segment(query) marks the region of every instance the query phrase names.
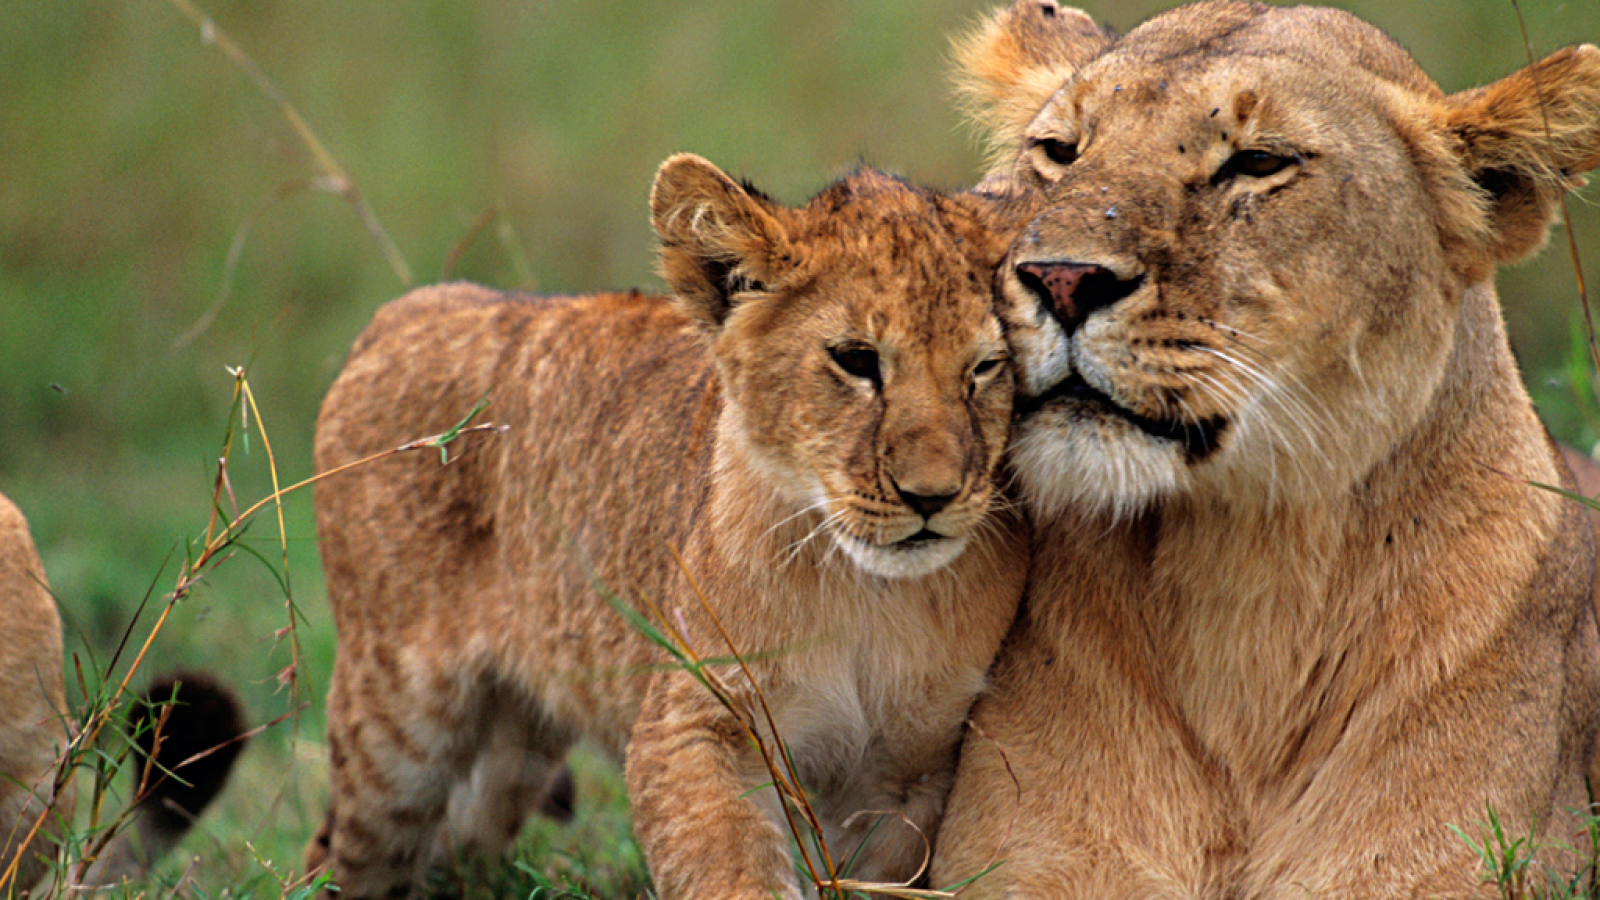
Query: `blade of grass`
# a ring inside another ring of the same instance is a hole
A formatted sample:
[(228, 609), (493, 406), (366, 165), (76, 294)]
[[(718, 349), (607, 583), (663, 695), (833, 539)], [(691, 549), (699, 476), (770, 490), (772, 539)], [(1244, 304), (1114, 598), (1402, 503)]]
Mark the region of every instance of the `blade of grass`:
[(235, 67), (239, 69), (278, 110), (312, 158), (319, 175), (316, 186), (335, 194), (349, 202), (387, 260), (403, 288), (413, 285), (412, 271), (403, 254), (387, 232), (351, 178), (326, 148), (298, 110), (248, 54), (217, 26), (215, 20), (188, 0), (167, 0), (171, 5), (198, 27), (203, 44), (216, 47)]

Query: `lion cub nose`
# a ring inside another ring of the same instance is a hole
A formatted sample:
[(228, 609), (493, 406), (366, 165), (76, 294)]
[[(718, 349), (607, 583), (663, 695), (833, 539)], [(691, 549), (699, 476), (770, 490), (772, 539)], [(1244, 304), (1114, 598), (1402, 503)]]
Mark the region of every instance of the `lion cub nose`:
[[(955, 490), (938, 493), (920, 493), (895, 484), (896, 490), (901, 499), (912, 509), (925, 518), (931, 518), (950, 504), (956, 497), (959, 491)], [(919, 490), (928, 490), (928, 488), (919, 488)]]
[(1070, 331), (1096, 310), (1110, 305), (1132, 293), (1142, 283), (1143, 275), (1130, 279), (1120, 279), (1110, 270), (1098, 265), (1069, 262), (1042, 261), (1019, 263), (1015, 268), (1016, 275), (1023, 286), (1035, 294), (1046, 307)]

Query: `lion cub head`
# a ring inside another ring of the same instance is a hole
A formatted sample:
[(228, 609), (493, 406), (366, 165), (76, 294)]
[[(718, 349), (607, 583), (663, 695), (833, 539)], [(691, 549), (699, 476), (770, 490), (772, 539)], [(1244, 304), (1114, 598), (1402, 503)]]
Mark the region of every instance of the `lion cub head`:
[(1455, 346), (1473, 337), (1459, 332), (1456, 313), (1467, 290), (1488, 290), (1493, 266), (1525, 257), (1541, 243), (1558, 197), (1592, 167), (1600, 118), (1600, 52), (1589, 46), (1565, 50), (1487, 87), (1446, 96), (1391, 38), (1340, 10), (1219, 1), (1173, 9), (1117, 39), (1052, 0), (1028, 0), (998, 14), (960, 48), (969, 96), (982, 122), (1011, 153), (984, 184), (1028, 211), (1002, 273), (1002, 304), (1028, 412), (1015, 451), (1025, 489), (1047, 510), (1075, 504), (1127, 513), (1174, 494), (1199, 493), (1246, 503), (1303, 498), (1352, 485), (1426, 415)]
[(997, 500), (993, 476), (1008, 436), (1013, 390), (1006, 344), (991, 299), (993, 270), (1004, 251), (971, 198), (944, 198), (874, 171), (862, 171), (827, 188), (801, 208), (787, 208), (736, 182), (701, 158), (680, 154), (663, 163), (651, 196), (653, 224), (662, 241), (661, 268), (680, 308), (703, 333), (716, 363), (730, 423), (721, 439), (802, 516), (810, 513), (819, 522), (805, 540), (822, 531), (862, 570), (884, 577), (917, 577), (955, 560)]

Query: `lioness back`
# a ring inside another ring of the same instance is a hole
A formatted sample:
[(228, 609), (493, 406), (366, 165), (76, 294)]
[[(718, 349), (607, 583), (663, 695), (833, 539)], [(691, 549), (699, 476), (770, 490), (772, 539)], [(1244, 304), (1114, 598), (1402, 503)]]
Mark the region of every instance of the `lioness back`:
[(942, 807), (961, 724), (1020, 596), (1025, 544), (996, 492), (993, 476), (1009, 430), (1011, 378), (989, 288), (997, 245), (978, 205), (927, 193), (869, 171), (845, 180), (800, 209), (787, 209), (734, 183), (701, 159), (678, 156), (662, 167), (652, 203), (672, 298), (631, 293), (535, 298), (452, 284), (417, 291), (379, 311), (328, 395), (317, 427), (317, 468), (324, 471), (451, 428), (483, 397), (500, 434), (469, 433), (451, 445), (446, 466), (432, 450), (363, 465), (320, 484), (316, 507), (339, 651), (328, 706), (333, 800), (307, 865), (330, 865), (345, 897), (393, 896), (412, 891), (453, 854), (498, 855), (551, 788), (570, 742), (585, 736), (626, 760), (636, 828), (662, 897), (798, 895), (767, 774), (744, 729), (769, 730), (749, 716), (750, 682), (720, 669), (742, 712), (727, 710), (620, 616), (607, 596), (645, 613), (703, 657), (745, 652), (803, 782), (811, 788), (837, 859), (864, 843), (857, 876), (912, 878)]

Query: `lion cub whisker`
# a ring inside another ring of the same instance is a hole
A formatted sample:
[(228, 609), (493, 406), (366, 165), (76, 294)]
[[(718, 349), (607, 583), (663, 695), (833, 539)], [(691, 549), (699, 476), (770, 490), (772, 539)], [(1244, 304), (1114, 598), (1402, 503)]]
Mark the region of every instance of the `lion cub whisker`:
[[(848, 510), (842, 508), (833, 511), (818, 521), (813, 528), (800, 538), (792, 542), (779, 567), (787, 567), (795, 561), (813, 539), (824, 534), (848, 517)], [(837, 542), (829, 542), (819, 563), (826, 565), (838, 548)], [(825, 507), (829, 504), (825, 501), (821, 506)]]
[(824, 498), (809, 505), (800, 507), (791, 514), (777, 521), (760, 536), (759, 541), (764, 542), (771, 537), (781, 528), (811, 513), (828, 508), (831, 503), (830, 499)]

